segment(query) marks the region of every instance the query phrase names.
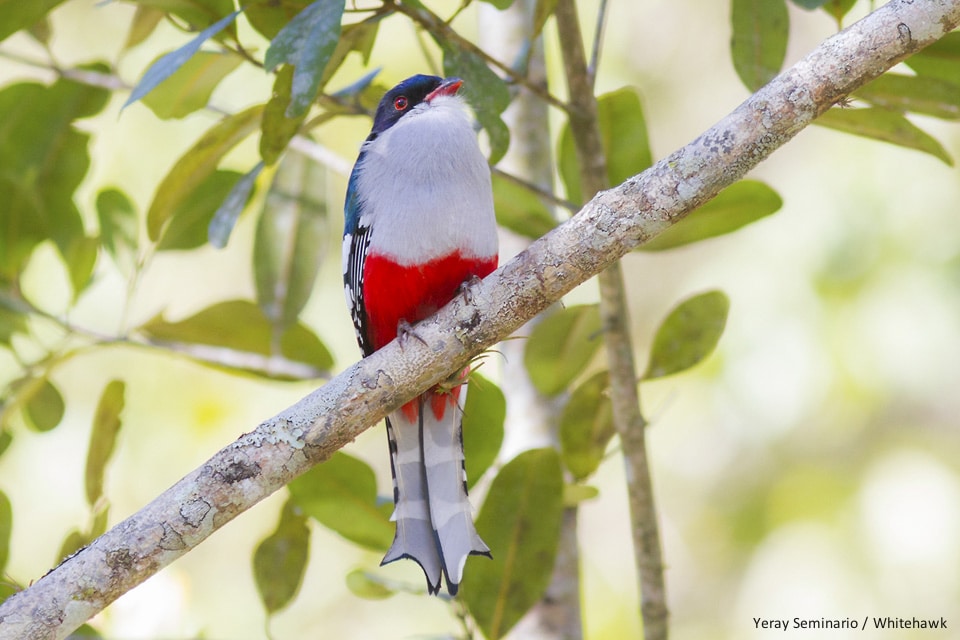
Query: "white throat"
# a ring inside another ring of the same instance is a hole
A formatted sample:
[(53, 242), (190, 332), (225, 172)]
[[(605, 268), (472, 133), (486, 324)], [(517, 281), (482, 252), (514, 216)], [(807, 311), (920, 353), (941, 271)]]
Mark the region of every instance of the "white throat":
[(439, 97), (428, 103), (421, 104), (376, 138), (364, 145), (365, 154), (359, 168), (358, 193), (362, 194), (360, 224), (371, 228), (369, 252), (391, 258), (401, 264), (414, 264), (438, 258), (458, 250), (465, 257), (489, 258), (497, 254), (497, 240), (489, 168), (478, 146), (475, 134), (460, 97)]

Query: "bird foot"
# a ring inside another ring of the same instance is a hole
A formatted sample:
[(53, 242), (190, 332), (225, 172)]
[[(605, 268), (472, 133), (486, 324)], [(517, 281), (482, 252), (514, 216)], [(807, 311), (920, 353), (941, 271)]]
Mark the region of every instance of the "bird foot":
[(402, 319), (398, 322), (397, 331), (397, 336), (401, 349), (404, 349), (408, 338), (412, 337), (416, 339), (425, 346), (429, 346), (425, 339), (417, 333), (414, 327), (404, 319)]
[(471, 274), (459, 287), (459, 293), (462, 297), (465, 303), (472, 306), (475, 301), (473, 294), (473, 290), (481, 283), (482, 279), (475, 274)]

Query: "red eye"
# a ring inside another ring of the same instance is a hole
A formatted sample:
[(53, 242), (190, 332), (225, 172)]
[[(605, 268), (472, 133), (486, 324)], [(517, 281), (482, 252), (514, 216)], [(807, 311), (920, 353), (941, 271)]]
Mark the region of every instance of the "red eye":
[(396, 111), (402, 111), (406, 109), (408, 105), (408, 99), (404, 96), (400, 96), (395, 99), (394, 103), (394, 107)]

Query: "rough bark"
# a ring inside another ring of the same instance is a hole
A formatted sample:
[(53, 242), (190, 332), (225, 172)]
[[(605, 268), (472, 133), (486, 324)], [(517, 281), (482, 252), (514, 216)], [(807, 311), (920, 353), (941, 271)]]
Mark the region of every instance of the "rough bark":
[(460, 298), (416, 327), (425, 344), (409, 339), (402, 348), (395, 342), (354, 365), (316, 391), (232, 443), (144, 507), (0, 606), (0, 638), (62, 638), (118, 597), (194, 547), (225, 523), (350, 441), (415, 395), (463, 367), (471, 357), (504, 337), (580, 283), (615, 263), (622, 255), (656, 235), (746, 173), (842, 97), (956, 27), (960, 19), (960, 0), (894, 0), (825, 42), (688, 145), (615, 188), (599, 193), (576, 215), (478, 284), (467, 300)]

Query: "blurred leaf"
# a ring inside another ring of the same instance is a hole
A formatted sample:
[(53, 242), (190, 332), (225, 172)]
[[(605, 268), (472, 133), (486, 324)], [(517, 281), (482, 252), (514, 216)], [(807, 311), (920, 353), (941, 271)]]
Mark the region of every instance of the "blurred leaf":
[(818, 8), (825, 4), (829, 0), (791, 0), (793, 4), (801, 8), (809, 10), (813, 10)]
[(488, 3), (495, 7), (499, 10), (504, 10), (508, 8), (513, 4), (514, 0), (484, 0)]
[(288, 605), (296, 595), (302, 582), (308, 560), (310, 532), (306, 518), (292, 500), (288, 500), (282, 509), (276, 529), (257, 546), (253, 558), (253, 573), (258, 592), (268, 614), (272, 614)]
[[(135, 0), (137, 4), (152, 7), (174, 15), (186, 21), (190, 29), (194, 31), (207, 27), (222, 19), (232, 12), (234, 8), (233, 0)], [(234, 31), (232, 25), (230, 31)]]
[(607, 392), (609, 384), (609, 375), (606, 370), (592, 376), (577, 387), (564, 407), (560, 419), (559, 432), (562, 458), (565, 466), (576, 480), (582, 480), (593, 474), (599, 466), (604, 456), (608, 443), (615, 433), (611, 403)]
[(49, 19), (49, 16), (45, 16), (30, 27), (28, 31), (31, 36), (39, 42), (44, 45), (48, 44), (52, 33), (52, 26)]
[(121, 380), (113, 379), (106, 385), (101, 395), (94, 415), (85, 468), (85, 487), (88, 504), (94, 507), (103, 494), (103, 489), (105, 470), (114, 450), (116, 439), (122, 425), (120, 416), (125, 404), (125, 383)]
[(9, 548), (12, 529), (12, 506), (9, 499), (3, 491), (0, 491), (0, 575), (5, 575), (5, 571), (9, 555)]
[(56, 558), (56, 563), (58, 563), (82, 549), (91, 541), (88, 536), (79, 530), (75, 528), (70, 530), (62, 542)]
[(565, 390), (586, 367), (602, 343), (599, 308), (596, 304), (571, 306), (558, 311), (546, 317), (535, 326), (527, 342), (523, 361), (534, 385), (541, 393), (550, 396), (558, 394)]
[(568, 484), (563, 485), (563, 503), (564, 507), (576, 507), (581, 503), (595, 498), (599, 495), (599, 491), (596, 487), (582, 484)]
[[(177, 72), (199, 51), (204, 42), (218, 33), (231, 24), (239, 13), (238, 9), (204, 30), (190, 42), (156, 60), (145, 72), (121, 108), (121, 110), (144, 97)], [(174, 81), (176, 85), (170, 90), (174, 96), (186, 81), (182, 78)]]
[(285, 26), (306, 7), (310, 4), (312, 0), (255, 0), (244, 5), (244, 12), (251, 26), (271, 41), (279, 32)]
[(789, 32), (789, 17), (785, 0), (732, 0), (732, 30), (731, 51), (734, 67), (741, 80), (748, 89), (756, 91), (774, 77), (780, 70), (784, 62)]
[(242, 58), (238, 55), (228, 53), (207, 51), (198, 51), (163, 81), (151, 92), (143, 97), (143, 103), (151, 109), (157, 117), (163, 119), (181, 118), (207, 106), (214, 90), (221, 80), (240, 65)]
[[(608, 184), (616, 185), (648, 168), (652, 163), (652, 155), (644, 116), (638, 93), (633, 88), (625, 87), (598, 97), (598, 121), (607, 164)], [(567, 191), (567, 199), (578, 204), (583, 202), (586, 196), (582, 193), (580, 167), (574, 140), (569, 127), (569, 123), (565, 123), (560, 136), (558, 156), (558, 169)]]
[[(192, 190), (189, 197), (181, 201), (173, 210), (168, 223), (163, 230), (157, 246), (157, 250), (188, 250), (202, 246), (209, 240), (209, 228), (216, 213), (223, 204), (229, 200), (234, 204), (230, 197), (243, 181), (244, 176), (238, 172), (217, 170), (210, 174)], [(241, 211), (246, 201), (244, 201), (236, 203)]]
[(500, 450), (504, 434), (504, 424), (506, 413), (506, 400), (499, 387), (476, 372), (471, 372), (463, 414), (462, 427), (462, 438), (465, 455), (465, 464), (468, 486), (472, 487), (495, 460)]
[[(8, 448), (11, 443), (13, 438), (10, 432), (5, 429), (0, 430), (0, 455), (2, 455)], [(0, 399), (0, 410), (2, 410), (3, 403)], [(2, 427), (1, 423), (0, 427)]]
[(509, 147), (510, 131), (500, 116), (510, 103), (510, 94), (505, 82), (487, 66), (486, 62), (476, 54), (444, 41), (439, 41), (443, 54), (443, 68), (446, 76), (458, 76), (464, 80), (462, 93), (472, 108), (480, 124), (487, 133), (490, 149), (489, 164), (496, 164), (504, 155)]
[(35, 24), (43, 19), (47, 14), (65, 0), (0, 0), (0, 42), (17, 31), (30, 28)]
[(5, 301), (5, 296), (0, 295), (0, 345), (10, 345), (12, 337), (15, 333), (26, 333), (27, 329), (27, 318), (26, 314), (8, 306)]
[(125, 193), (117, 189), (104, 189), (97, 194), (96, 206), (100, 230), (100, 241), (107, 252), (111, 255), (121, 272), (128, 276), (133, 273), (137, 258), (138, 236), (138, 218), (134, 205)]
[(940, 79), (960, 86), (960, 32), (947, 33), (944, 37), (904, 60), (905, 64), (921, 75)]
[(886, 142), (931, 154), (950, 166), (954, 165), (952, 158), (938, 141), (912, 123), (902, 115), (896, 112), (880, 108), (853, 109), (847, 108), (832, 108), (817, 118), (813, 123), (829, 128)]
[(651, 349), (650, 360), (642, 379), (649, 380), (668, 376), (689, 369), (707, 357), (715, 348), (724, 330), (729, 309), (729, 300), (723, 292), (714, 290), (688, 298), (672, 310), (664, 320), (658, 329)]
[(559, 456), (553, 448), (524, 451), (504, 466), (494, 480), (476, 522), (477, 530), (490, 547), (493, 560), (474, 563), (465, 573), (460, 592), (462, 600), (488, 640), (496, 640), (506, 634), (513, 626), (542, 596), (550, 581), (561, 529), (563, 481)]
[(347, 574), (346, 579), (347, 586), (352, 593), (357, 596), (369, 600), (382, 600), (395, 595), (396, 591), (390, 587), (388, 583), (372, 573), (358, 569), (355, 569)]
[(272, 323), (280, 328), (294, 323), (311, 296), (319, 267), (326, 253), (328, 229), (326, 202), (326, 170), (324, 166), (300, 153), (291, 153), (284, 158), (276, 173), (258, 222), (254, 243), (253, 264), (258, 303)]
[(293, 118), (287, 118), (286, 113), (287, 106), (290, 104), (293, 74), (293, 67), (289, 65), (283, 65), (276, 74), (271, 97), (267, 103), (263, 115), (261, 127), (262, 134), (259, 147), (261, 156), (265, 164), (272, 166), (286, 149), (291, 139), (296, 135), (306, 116), (306, 111)]
[(531, 38), (539, 36), (548, 18), (553, 14), (559, 0), (536, 0), (536, 4), (534, 9), (533, 24), (533, 28)]
[[(72, 242), (84, 236), (84, 226), (73, 196), (89, 168), (88, 143), (90, 136), (74, 128), (73, 121), (97, 114), (105, 105), (110, 95), (108, 90), (83, 85), (61, 78), (49, 86), (31, 83), (19, 83), (0, 89), (0, 176), (0, 202), (4, 203), (0, 223), (0, 277), (14, 278), (36, 245), (47, 238), (53, 240), (63, 258), (67, 259)], [(104, 72), (107, 66), (98, 63), (84, 68)]]
[(494, 173), (492, 180), (494, 199), (494, 204), (498, 224), (516, 233), (529, 238), (536, 239), (547, 233), (556, 226), (557, 222), (539, 197), (528, 189)]
[(147, 231), (152, 242), (158, 240), (164, 227), (177, 209), (195, 196), (195, 191), (216, 169), (217, 165), (225, 154), (251, 133), (258, 128), (264, 105), (256, 105), (244, 111), (224, 118), (205, 133), (174, 165), (158, 186), (147, 215)]
[[(387, 14), (380, 14), (359, 22), (343, 26), (341, 34), (336, 46), (325, 69), (321, 83), (324, 87), (341, 66), (349, 53), (353, 51), (360, 53), (364, 65), (368, 64), (372, 49), (375, 43), (380, 21)], [(375, 69), (374, 76), (379, 71)]]
[(261, 161), (239, 179), (235, 183), (214, 213), (212, 218), (207, 226), (207, 239), (211, 245), (217, 248), (224, 248), (238, 220), (249, 200), (257, 179), (265, 164)]
[(836, 20), (838, 27), (842, 27), (842, 19), (856, 3), (857, 0), (826, 0), (822, 5), (823, 10), (832, 16)]
[(49, 379), (44, 377), (28, 384), (28, 395), (24, 399), (25, 415), (28, 419), (28, 423), (38, 431), (44, 432), (52, 430), (61, 423), (65, 410), (65, 404), (62, 396), (57, 388)]
[(762, 182), (750, 180), (742, 180), (724, 189), (713, 199), (698, 208), (651, 240), (637, 248), (641, 251), (657, 251), (670, 249), (729, 233), (772, 214), (782, 207), (782, 199), (774, 190)]
[(341, 22), (346, 0), (316, 0), (302, 11), (274, 37), (265, 55), (264, 64), (267, 71), (271, 71), (284, 62), (294, 67), (291, 89), (291, 99), (286, 110), (286, 117), (294, 118), (304, 114), (313, 102), (320, 88), (325, 69), (337, 45), (341, 31)]
[(157, 8), (140, 4), (137, 7), (123, 47), (124, 51), (134, 48), (145, 40), (153, 33), (157, 26), (165, 18), (165, 13)]
[(80, 235), (75, 237), (69, 242), (63, 256), (73, 290), (74, 301), (79, 295), (90, 283), (98, 254), (100, 243), (98, 238)]
[(394, 535), (394, 526), (390, 521), (393, 505), (378, 502), (374, 472), (365, 462), (339, 451), (327, 460), (317, 465), (288, 485), (294, 501), (306, 514), (347, 539), (360, 545), (378, 551), (386, 551), (392, 542)]
[(891, 73), (885, 73), (857, 90), (853, 95), (877, 106), (900, 111), (906, 111), (928, 115), (943, 119), (952, 120), (960, 118), (960, 85), (928, 76), (914, 76)]
[[(283, 332), (277, 345), (271, 324), (256, 304), (244, 299), (217, 303), (181, 321), (171, 322), (158, 315), (139, 328), (148, 338), (172, 344), (195, 345), (224, 348), (237, 352), (233, 357), (225, 353), (222, 359), (206, 359), (186, 348), (185, 352), (196, 357), (200, 362), (247, 371), (267, 377), (286, 379), (292, 377), (282, 368), (276, 371), (272, 366), (270, 357), (282, 356), (292, 362), (307, 365), (308, 370), (298, 377), (317, 376), (333, 367), (332, 356), (320, 340), (304, 325), (297, 323)], [(266, 358), (243, 359), (243, 353), (260, 355)]]
[(81, 625), (67, 637), (67, 640), (102, 640), (103, 636), (87, 623)]

